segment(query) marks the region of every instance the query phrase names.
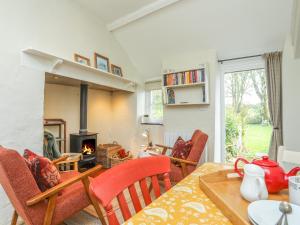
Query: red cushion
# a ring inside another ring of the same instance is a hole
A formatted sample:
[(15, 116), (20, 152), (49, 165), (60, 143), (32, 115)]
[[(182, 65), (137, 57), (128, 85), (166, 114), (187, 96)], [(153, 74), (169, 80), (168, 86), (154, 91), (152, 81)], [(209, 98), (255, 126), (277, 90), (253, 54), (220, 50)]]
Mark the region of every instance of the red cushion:
[(55, 186), (60, 183), (61, 179), (60, 173), (59, 172), (53, 163), (47, 158), (38, 155), (27, 149), (24, 152), (24, 157), (27, 164), (37, 183), (37, 184), (41, 191), (45, 191)]
[(171, 156), (176, 158), (185, 159), (188, 157), (190, 151), (192, 146), (192, 142), (190, 141), (185, 141), (180, 137), (179, 136), (175, 143), (172, 151)]

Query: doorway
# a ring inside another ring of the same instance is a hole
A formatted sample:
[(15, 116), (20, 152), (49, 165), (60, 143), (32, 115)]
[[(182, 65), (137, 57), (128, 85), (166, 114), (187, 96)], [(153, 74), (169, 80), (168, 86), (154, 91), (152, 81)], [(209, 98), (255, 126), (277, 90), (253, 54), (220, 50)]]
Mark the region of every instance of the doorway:
[(268, 153), (272, 130), (270, 122), (266, 84), (265, 71), (263, 64), (260, 63), (248, 65), (245, 61), (244, 63), (238, 63), (230, 69), (228, 67), (223, 73), (223, 78), (224, 102), (223, 107), (224, 117), (223, 121), (224, 133), (224, 161), (229, 162), (234, 162), (237, 157), (241, 157), (251, 159)]

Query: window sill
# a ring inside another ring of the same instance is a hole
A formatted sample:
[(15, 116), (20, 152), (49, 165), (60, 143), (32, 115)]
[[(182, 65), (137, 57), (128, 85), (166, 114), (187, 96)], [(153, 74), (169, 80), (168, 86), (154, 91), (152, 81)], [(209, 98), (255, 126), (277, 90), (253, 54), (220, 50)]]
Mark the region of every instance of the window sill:
[(143, 125), (156, 125), (163, 126), (163, 123), (155, 122), (149, 122), (147, 123), (140, 123)]

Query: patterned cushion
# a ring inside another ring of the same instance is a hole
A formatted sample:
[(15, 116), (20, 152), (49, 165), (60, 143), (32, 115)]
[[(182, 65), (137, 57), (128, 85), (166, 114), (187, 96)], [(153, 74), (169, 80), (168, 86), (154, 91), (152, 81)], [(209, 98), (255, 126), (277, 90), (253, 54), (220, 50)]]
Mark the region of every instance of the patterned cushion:
[(192, 142), (189, 140), (190, 141), (185, 141), (180, 137), (179, 136), (175, 143), (172, 151), (171, 156), (177, 158), (182, 159), (186, 159), (188, 156), (190, 152), (192, 146)]
[(45, 191), (50, 188), (55, 186), (60, 183), (61, 178), (59, 172), (53, 163), (47, 158), (38, 155), (27, 149), (25, 150), (24, 151), (24, 155), (25, 161), (34, 177), (37, 183), (37, 184), (42, 192)]

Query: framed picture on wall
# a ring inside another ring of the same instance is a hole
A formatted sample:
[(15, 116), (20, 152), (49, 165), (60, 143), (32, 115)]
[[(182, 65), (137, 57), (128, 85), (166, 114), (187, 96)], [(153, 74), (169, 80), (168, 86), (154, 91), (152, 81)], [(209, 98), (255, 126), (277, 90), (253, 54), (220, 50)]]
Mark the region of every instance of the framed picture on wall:
[(75, 53), (74, 55), (74, 59), (76, 63), (77, 62), (81, 64), (83, 64), (89, 66), (90, 66), (90, 59), (88, 58)]
[(117, 66), (113, 64), (111, 64), (111, 72), (114, 74), (122, 77), (123, 76), (121, 67)]
[(95, 68), (105, 71), (110, 72), (109, 63), (109, 58), (108, 58), (97, 53), (95, 53), (94, 56), (95, 64)]

